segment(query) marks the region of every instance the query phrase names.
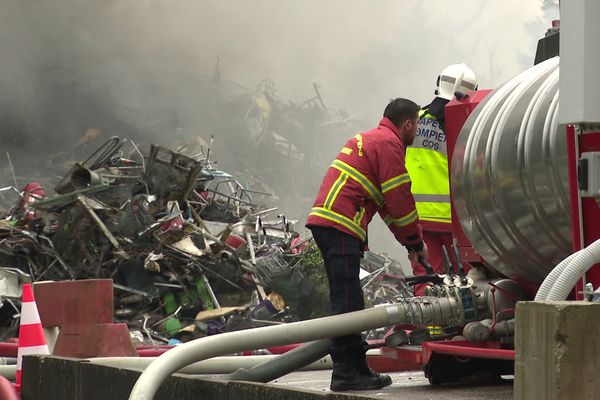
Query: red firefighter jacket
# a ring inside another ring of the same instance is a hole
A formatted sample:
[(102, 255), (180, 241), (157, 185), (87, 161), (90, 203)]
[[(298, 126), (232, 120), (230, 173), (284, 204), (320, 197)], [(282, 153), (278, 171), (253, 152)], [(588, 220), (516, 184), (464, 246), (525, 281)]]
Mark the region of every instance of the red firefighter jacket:
[(316, 226), (331, 227), (357, 237), (366, 244), (367, 240), (367, 227), (374, 214), (378, 212), (395, 237), (401, 244), (417, 251), (422, 248), (422, 234), (415, 204), (411, 191), (411, 182), (405, 166), (405, 145), (398, 135), (397, 129), (389, 119), (383, 118), (378, 127), (362, 134), (357, 134), (346, 143), (327, 171), (305, 226)]

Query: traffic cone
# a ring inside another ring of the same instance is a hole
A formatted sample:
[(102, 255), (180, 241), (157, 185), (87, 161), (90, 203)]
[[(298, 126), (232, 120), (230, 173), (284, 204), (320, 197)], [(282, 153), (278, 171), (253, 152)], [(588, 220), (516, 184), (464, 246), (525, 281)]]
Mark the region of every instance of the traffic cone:
[(22, 302), (20, 318), (19, 345), (18, 344), (17, 362), (16, 381), (15, 388), (20, 391), (21, 382), (22, 368), (22, 357), (25, 355), (46, 355), (50, 354), (49, 349), (44, 334), (37, 307), (35, 301), (31, 284), (28, 283), (23, 285), (22, 292)]

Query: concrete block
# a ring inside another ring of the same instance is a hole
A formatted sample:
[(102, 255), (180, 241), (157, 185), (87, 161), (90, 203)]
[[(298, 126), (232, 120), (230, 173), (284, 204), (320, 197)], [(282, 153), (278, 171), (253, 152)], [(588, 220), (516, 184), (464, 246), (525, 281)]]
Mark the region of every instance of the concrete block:
[[(78, 399), (84, 400), (127, 400), (131, 391), (141, 372), (137, 371), (103, 366), (86, 363), (82, 363), (80, 369), (80, 390)], [(225, 383), (220, 381), (209, 381), (201, 379), (185, 378), (180, 375), (173, 375), (165, 381), (155, 396), (153, 400), (182, 400), (202, 398), (208, 400), (227, 399)]]
[(519, 400), (543, 399), (548, 400), (571, 400), (600, 398), (600, 380), (596, 378), (600, 370), (600, 303), (572, 302), (521, 302), (517, 304), (516, 317), (515, 347), (516, 351), (515, 370), (514, 399)]
[(22, 367), (22, 377), (21, 396), (22, 400), (53, 400), (78, 399), (79, 370), (80, 364), (79, 360), (49, 356), (24, 356)]
[[(141, 372), (137, 371), (90, 364), (82, 360), (62, 358), (54, 356), (29, 356), (24, 358), (24, 366), (28, 373), (23, 375), (22, 400), (127, 400), (132, 389)], [(372, 400), (374, 397), (357, 394), (349, 395), (345, 393), (319, 392), (269, 384), (225, 381), (211, 376), (193, 376), (176, 374), (164, 381), (153, 400), (259, 400), (349, 400)]]

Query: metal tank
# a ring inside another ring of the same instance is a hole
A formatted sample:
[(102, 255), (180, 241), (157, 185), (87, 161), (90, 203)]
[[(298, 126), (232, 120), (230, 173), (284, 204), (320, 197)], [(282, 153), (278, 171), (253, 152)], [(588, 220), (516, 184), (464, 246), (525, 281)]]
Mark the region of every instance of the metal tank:
[(463, 229), (473, 246), (491, 268), (508, 277), (519, 277), (535, 283), (540, 283), (553, 267), (571, 253), (571, 237), (567, 163), (566, 134), (558, 125), (558, 99), (559, 59), (555, 57), (530, 68), (491, 93), (472, 113), (463, 127), (452, 155), (451, 188), (455, 209)]

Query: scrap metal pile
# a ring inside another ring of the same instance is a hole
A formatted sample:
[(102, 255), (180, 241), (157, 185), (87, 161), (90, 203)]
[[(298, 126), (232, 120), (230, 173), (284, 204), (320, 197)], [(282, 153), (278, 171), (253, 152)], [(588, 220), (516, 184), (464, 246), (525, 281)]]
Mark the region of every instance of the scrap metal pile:
[[(11, 206), (0, 210), (0, 324), (1, 340), (13, 336), (17, 327), (19, 287), (25, 281), (112, 278), (115, 289), (115, 318), (128, 324), (133, 338), (145, 343), (168, 342), (171, 338), (183, 341), (211, 334), (316, 317), (326, 315), (328, 308), (328, 285), (320, 255), (310, 236), (294, 231), (294, 221), (289, 220), (275, 208), (265, 206), (269, 195), (243, 187), (235, 177), (211, 166), (209, 149), (192, 157), (152, 144), (146, 155), (134, 142), (113, 137), (97, 149), (87, 160), (74, 164), (55, 187), (56, 196), (48, 196), (43, 186), (33, 181), (18, 191), (13, 187), (0, 190), (0, 202), (16, 196)], [(403, 281), (389, 274), (401, 275), (400, 268), (385, 256), (371, 255), (365, 259), (363, 267), (367, 275), (363, 281), (367, 303), (371, 305), (409, 294)]]

